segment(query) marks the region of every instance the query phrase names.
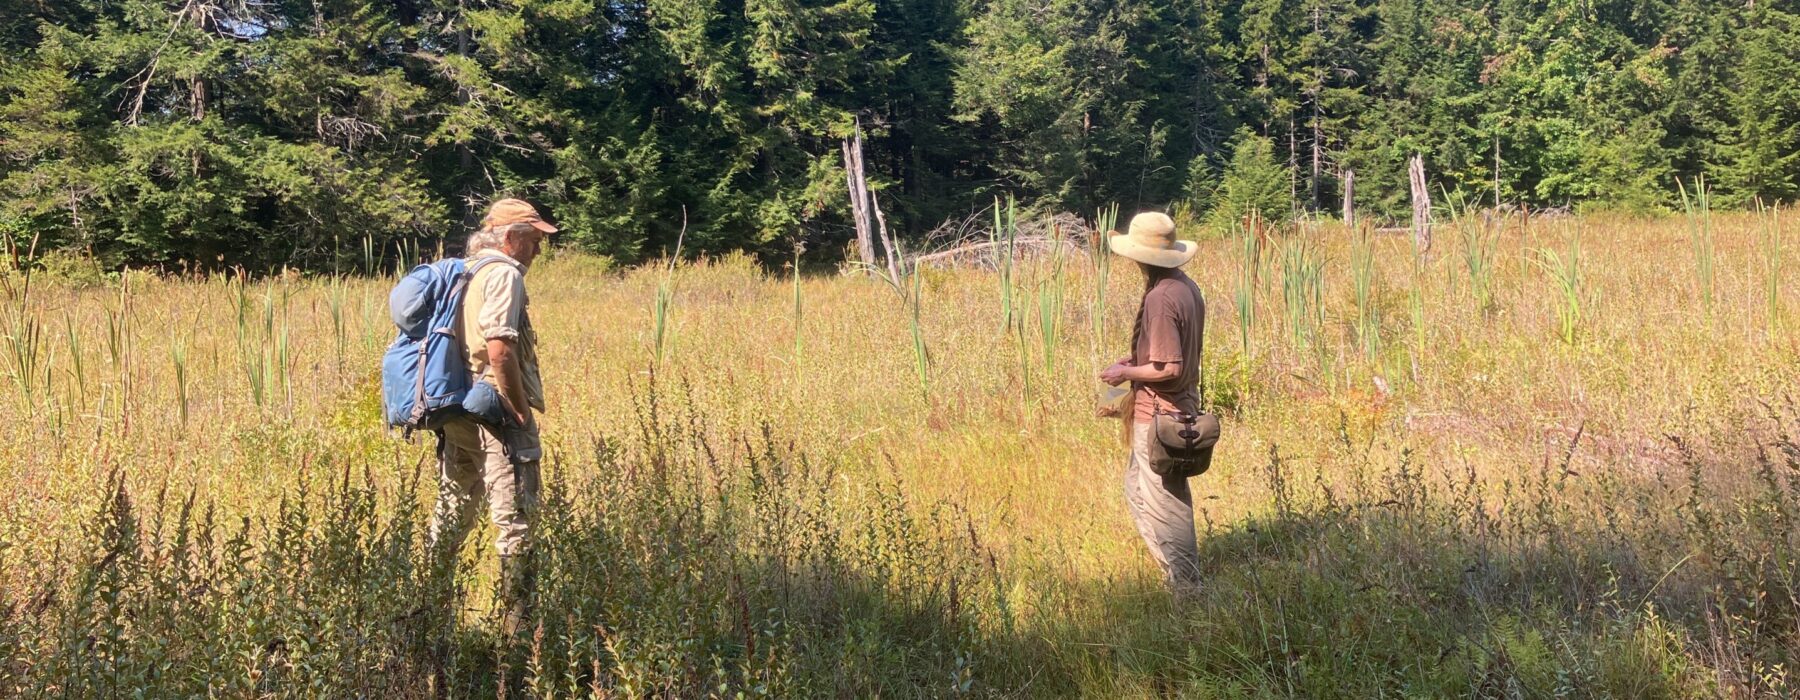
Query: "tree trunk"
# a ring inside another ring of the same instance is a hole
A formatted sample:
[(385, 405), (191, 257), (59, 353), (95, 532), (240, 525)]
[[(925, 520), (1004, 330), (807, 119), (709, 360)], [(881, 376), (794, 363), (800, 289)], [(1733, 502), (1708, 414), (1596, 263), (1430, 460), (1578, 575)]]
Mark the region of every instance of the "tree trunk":
[(1293, 115), (1290, 113), (1288, 121), (1289, 151), (1288, 169), (1290, 176), (1290, 203), (1295, 210), (1299, 210), (1298, 180), (1297, 139)]
[[(475, 204), (478, 195), (467, 179), (475, 166), (475, 157), (472, 149), (467, 141), (459, 139), (455, 146), (459, 165), (458, 178), (464, 178), (463, 196), (464, 218), (465, 228), (472, 229), (482, 220), (480, 212)], [(468, 26), (467, 9), (463, 1), (457, 4), (457, 16), (456, 47), (457, 55), (465, 58), (469, 56), (471, 38)], [(456, 89), (456, 101), (459, 106), (466, 106), (470, 101), (470, 92), (466, 86), (459, 83)]]
[(875, 248), (878, 235), (885, 255), (887, 272), (895, 281), (899, 280), (897, 254), (887, 232), (884, 217), (880, 212), (877, 198), (868, 186), (864, 163), (859, 119), (850, 138), (843, 139), (842, 144), (850, 202), (857, 239), (858, 253), (862, 263), (872, 272), (882, 269)]
[(860, 139), (857, 135), (842, 141), (842, 148), (845, 164), (850, 205), (856, 236), (858, 255), (863, 264), (871, 266), (875, 265), (875, 255), (867, 206), (868, 198), (865, 189), (866, 183), (862, 176), (860, 158)]
[(1312, 123), (1311, 168), (1309, 199), (1312, 208), (1319, 208), (1322, 172), (1322, 152), (1321, 141), (1322, 137), (1320, 123), (1322, 116), (1318, 101), (1318, 96), (1314, 95), (1314, 111)]
[(1345, 169), (1343, 173), (1342, 221), (1347, 228), (1354, 228), (1355, 224), (1354, 201), (1354, 190), (1355, 174), (1353, 170)]
[(1409, 177), (1413, 210), (1412, 233), (1414, 239), (1416, 252), (1421, 255), (1429, 250), (1431, 243), (1431, 225), (1430, 218), (1431, 206), (1422, 156), (1416, 153), (1409, 161)]
[[(1311, 126), (1311, 170), (1309, 184), (1309, 208), (1316, 210), (1321, 207), (1320, 192), (1320, 181), (1322, 173), (1322, 142), (1321, 126), (1322, 114), (1321, 97), (1325, 86), (1326, 76), (1322, 71), (1314, 74), (1318, 81), (1312, 91), (1311, 100), (1312, 113)], [(1315, 3), (1312, 13), (1312, 30), (1315, 37), (1322, 36), (1321, 27), (1321, 6)]]
[(205, 78), (197, 78), (192, 81), (191, 108), (191, 120), (195, 122), (202, 122), (205, 117), (208, 97), (207, 92), (208, 85)]
[(890, 279), (898, 283), (901, 279), (899, 269), (900, 265), (898, 249), (888, 232), (883, 214), (880, 207), (878, 195), (875, 191), (870, 190), (870, 203), (874, 216), (877, 231), (884, 253)]
[(1497, 211), (1501, 205), (1501, 157), (1500, 144), (1497, 133), (1494, 139), (1494, 206)]

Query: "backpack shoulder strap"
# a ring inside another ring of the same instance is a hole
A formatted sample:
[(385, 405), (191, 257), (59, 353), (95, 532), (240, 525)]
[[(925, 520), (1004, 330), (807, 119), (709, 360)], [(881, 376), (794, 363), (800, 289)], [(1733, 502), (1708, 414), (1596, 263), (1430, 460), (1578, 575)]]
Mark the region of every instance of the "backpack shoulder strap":
[(443, 308), (444, 320), (444, 327), (449, 328), (454, 326), (460, 316), (466, 297), (467, 288), (482, 269), (493, 263), (503, 263), (512, 264), (508, 260), (495, 256), (482, 256), (467, 263), (462, 273), (457, 276), (445, 300), (448, 304)]
[(493, 263), (504, 263), (508, 261), (498, 257), (484, 255), (466, 265), (462, 274), (458, 276), (450, 291), (449, 298), (454, 301), (456, 306), (460, 308), (466, 289), (473, 281), (478, 273), (484, 268)]
[(492, 263), (506, 263), (511, 264), (511, 261), (501, 257), (492, 255), (482, 255), (475, 260), (468, 263), (465, 269), (469, 276), (472, 278), (476, 272)]
[(461, 277), (458, 281), (459, 289), (472, 282), (478, 273), (484, 268), (494, 263), (507, 262), (498, 256), (483, 255), (467, 264)]

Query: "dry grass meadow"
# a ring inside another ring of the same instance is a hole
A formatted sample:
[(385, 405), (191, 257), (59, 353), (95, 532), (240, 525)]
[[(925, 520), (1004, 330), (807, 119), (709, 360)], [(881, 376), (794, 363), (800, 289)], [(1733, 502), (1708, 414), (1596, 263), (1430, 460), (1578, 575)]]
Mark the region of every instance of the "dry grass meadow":
[(420, 545), (432, 484), (428, 448), (384, 433), (376, 409), (377, 358), (394, 333), (384, 308), (391, 277), (47, 274), (7, 277), (0, 453), (0, 696), (53, 697), (752, 697), (1742, 697), (1800, 695), (1800, 451), (1792, 402), (1800, 310), (1772, 215), (1718, 214), (1716, 220), (1592, 218), (1446, 224), (1421, 262), (1404, 236), (1363, 237), (1329, 224), (1267, 239), (1209, 238), (1188, 270), (1208, 296), (1207, 396), (1227, 420), (1213, 470), (1195, 481), (1207, 590), (1179, 604), (1165, 593), (1124, 509), (1117, 424), (1092, 418), (1096, 371), (1124, 350), (1139, 277), (1119, 263), (1103, 279), (1085, 253), (1027, 259), (1010, 271), (927, 268), (897, 287), (860, 275), (793, 275), (736, 257), (624, 270), (568, 252), (543, 261), (529, 276), (549, 393), (541, 600), (530, 638), (501, 638), (491, 612), (492, 540), (477, 534), (457, 567), (434, 566)]

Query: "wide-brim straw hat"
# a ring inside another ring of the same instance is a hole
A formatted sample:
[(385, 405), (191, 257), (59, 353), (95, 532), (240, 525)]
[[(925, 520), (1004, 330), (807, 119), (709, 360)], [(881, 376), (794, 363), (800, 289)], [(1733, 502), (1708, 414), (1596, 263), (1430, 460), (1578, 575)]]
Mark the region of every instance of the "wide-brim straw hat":
[(1168, 215), (1157, 212), (1147, 212), (1136, 215), (1130, 222), (1127, 234), (1109, 236), (1109, 248), (1113, 253), (1144, 264), (1166, 268), (1178, 268), (1192, 259), (1198, 250), (1194, 242), (1175, 239), (1175, 224)]

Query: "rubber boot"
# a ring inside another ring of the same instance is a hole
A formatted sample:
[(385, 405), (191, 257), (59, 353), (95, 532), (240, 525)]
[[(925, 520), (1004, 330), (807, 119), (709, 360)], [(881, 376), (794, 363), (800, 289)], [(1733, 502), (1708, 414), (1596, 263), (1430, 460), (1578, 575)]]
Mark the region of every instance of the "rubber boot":
[(517, 636), (529, 622), (531, 602), (535, 585), (535, 578), (528, 558), (520, 555), (500, 556), (500, 590), (499, 603), (502, 607), (502, 629), (507, 636)]

